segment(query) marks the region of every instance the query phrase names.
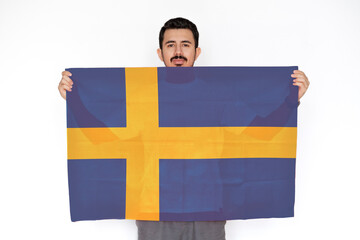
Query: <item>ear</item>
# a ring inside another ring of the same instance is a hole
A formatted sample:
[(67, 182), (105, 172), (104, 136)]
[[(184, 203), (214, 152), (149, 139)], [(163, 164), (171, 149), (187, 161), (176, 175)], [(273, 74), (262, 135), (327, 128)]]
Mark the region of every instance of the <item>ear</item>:
[(201, 53), (201, 49), (199, 46), (197, 49), (196, 47), (195, 60), (196, 60), (200, 54)]
[(162, 55), (162, 51), (159, 47), (157, 50), (157, 53), (161, 61), (164, 62), (164, 60)]

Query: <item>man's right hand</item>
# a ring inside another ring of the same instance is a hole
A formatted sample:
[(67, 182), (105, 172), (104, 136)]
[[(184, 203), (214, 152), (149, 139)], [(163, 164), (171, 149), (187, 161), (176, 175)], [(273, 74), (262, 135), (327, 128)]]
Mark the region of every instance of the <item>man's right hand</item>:
[(63, 71), (62, 74), (62, 78), (59, 84), (58, 88), (61, 96), (65, 99), (66, 99), (66, 91), (73, 91), (71, 90), (73, 83), (73, 81), (69, 77), (73, 75), (68, 71)]

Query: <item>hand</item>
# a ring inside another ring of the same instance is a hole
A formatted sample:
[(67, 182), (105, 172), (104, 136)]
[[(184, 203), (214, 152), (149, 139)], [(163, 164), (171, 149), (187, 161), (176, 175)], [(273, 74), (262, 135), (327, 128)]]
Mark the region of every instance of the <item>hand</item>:
[(65, 99), (66, 99), (66, 91), (71, 91), (72, 85), (73, 85), (73, 81), (68, 77), (73, 75), (68, 71), (63, 71), (62, 74), (62, 78), (59, 84), (58, 88), (61, 96)]
[(298, 101), (300, 101), (300, 98), (304, 95), (308, 88), (310, 84), (310, 83), (307, 77), (302, 71), (298, 70), (294, 70), (292, 75), (290, 76), (296, 79), (293, 80), (294, 83), (292, 84), (295, 85), (299, 87)]

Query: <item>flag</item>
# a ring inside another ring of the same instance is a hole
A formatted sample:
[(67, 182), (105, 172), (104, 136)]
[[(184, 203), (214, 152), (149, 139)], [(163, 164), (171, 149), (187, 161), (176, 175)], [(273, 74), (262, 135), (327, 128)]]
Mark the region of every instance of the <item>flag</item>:
[(298, 67), (186, 67), (182, 68), (151, 67), (147, 68), (69, 68), (74, 84), (71, 92), (67, 92), (67, 116), (68, 172), (71, 220), (130, 219), (160, 221), (205, 221), (281, 217), (292, 217), (294, 213), (298, 87), (293, 85), (291, 74)]

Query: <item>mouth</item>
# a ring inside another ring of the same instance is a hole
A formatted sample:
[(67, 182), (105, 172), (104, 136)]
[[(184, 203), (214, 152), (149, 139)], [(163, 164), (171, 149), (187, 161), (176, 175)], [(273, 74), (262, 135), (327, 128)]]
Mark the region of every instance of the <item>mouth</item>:
[(172, 62), (176, 65), (183, 65), (185, 62), (185, 60), (183, 59), (174, 59)]
[(176, 56), (171, 59), (171, 60), (174, 65), (179, 66), (183, 65), (187, 60), (185, 57), (181, 56)]

